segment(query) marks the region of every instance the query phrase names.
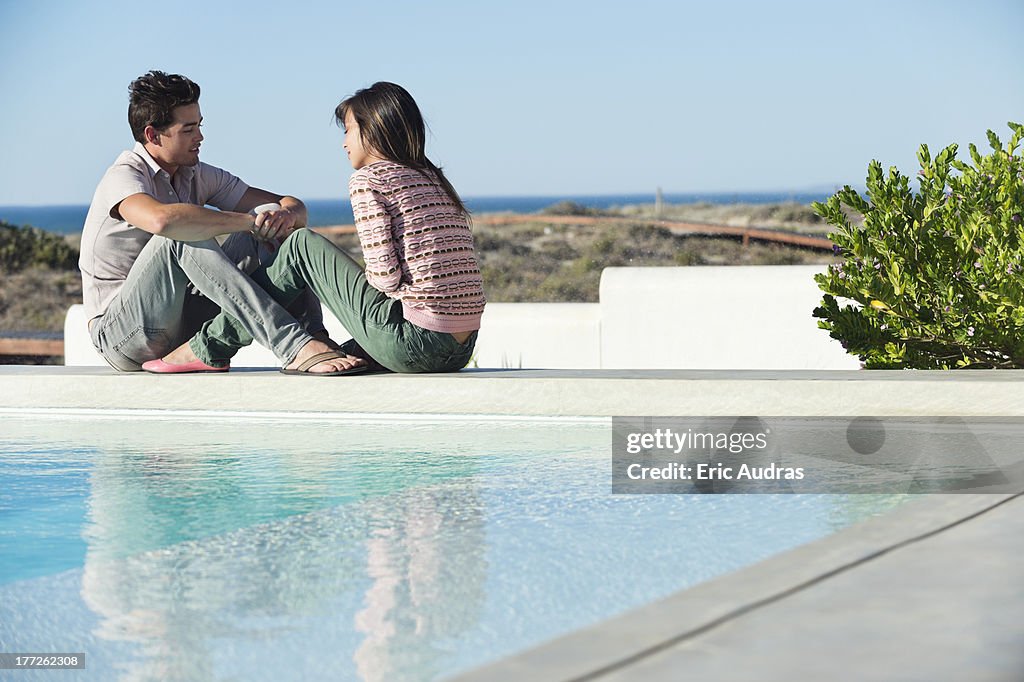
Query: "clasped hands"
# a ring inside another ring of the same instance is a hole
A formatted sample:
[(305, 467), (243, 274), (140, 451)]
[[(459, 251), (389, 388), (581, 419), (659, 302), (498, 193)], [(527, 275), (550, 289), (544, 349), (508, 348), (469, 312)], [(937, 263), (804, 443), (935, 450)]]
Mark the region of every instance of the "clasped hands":
[(255, 218), (252, 233), (258, 240), (278, 243), (286, 238), (297, 228), (298, 217), (288, 209), (282, 208), (276, 208), (259, 213)]
[(298, 216), (287, 208), (282, 208), (278, 203), (260, 205), (251, 212), (254, 216), (254, 224), (251, 231), (256, 239), (266, 244), (272, 252), (297, 228)]

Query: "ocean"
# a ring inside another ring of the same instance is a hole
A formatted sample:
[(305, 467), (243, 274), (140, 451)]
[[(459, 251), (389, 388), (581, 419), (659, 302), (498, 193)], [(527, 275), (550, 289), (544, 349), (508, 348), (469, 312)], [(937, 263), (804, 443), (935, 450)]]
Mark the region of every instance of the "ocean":
[[(566, 195), (542, 196), (478, 197), (464, 198), (469, 210), (475, 214), (505, 212), (534, 213), (560, 202), (569, 200), (593, 209), (606, 209), (616, 206), (655, 203), (654, 194), (624, 194), (620, 195), (581, 196)], [(54, 206), (0, 206), (0, 219), (15, 225), (31, 225), (61, 234), (71, 234), (81, 231), (89, 205), (58, 205)], [(827, 193), (707, 193), (663, 194), (665, 204), (680, 204), (702, 202), (721, 204), (747, 203), (756, 204), (787, 202), (808, 203), (827, 199)], [(349, 201), (341, 199), (306, 200), (310, 227), (353, 224), (353, 217)]]

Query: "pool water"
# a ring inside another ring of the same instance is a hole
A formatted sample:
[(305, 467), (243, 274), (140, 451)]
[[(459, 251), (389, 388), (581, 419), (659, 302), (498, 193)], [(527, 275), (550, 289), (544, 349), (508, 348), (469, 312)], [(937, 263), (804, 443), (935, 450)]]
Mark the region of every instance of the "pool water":
[[(441, 678), (486, 663), (833, 532), (902, 502), (900, 495), (611, 495), (611, 424), (605, 420), (567, 422), (257, 419), (238, 417), (153, 418), (125, 415), (43, 418), (0, 415), (0, 652), (86, 652), (86, 670), (67, 674), (77, 680), (146, 679), (227, 680), (413, 680)], [(1, 671), (22, 680), (43, 679), (44, 671)]]

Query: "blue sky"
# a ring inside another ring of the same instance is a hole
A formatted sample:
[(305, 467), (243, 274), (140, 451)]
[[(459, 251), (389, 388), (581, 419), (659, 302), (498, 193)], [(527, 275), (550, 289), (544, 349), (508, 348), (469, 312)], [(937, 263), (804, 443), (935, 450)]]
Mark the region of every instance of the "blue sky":
[(379, 79), (399, 82), (416, 96), (432, 132), (427, 149), (464, 196), (589, 194), (665, 192), (802, 190), (861, 183), (872, 157), (913, 173), (917, 144), (983, 143), (987, 127), (1005, 136), (1007, 120), (1024, 121), (1024, 43), (1019, 38), (1024, 6), (1021, 0), (868, 2), (574, 2), (326, 2), (167, 3), (0, 0), (0, 149), (0, 205), (88, 203), (97, 181), (119, 151), (132, 145), (126, 120), (127, 84), (150, 68), (187, 74), (204, 88), (201, 103), (206, 122), (202, 160), (229, 169), (254, 185), (307, 198), (345, 197), (349, 169), (331, 115), (339, 99)]

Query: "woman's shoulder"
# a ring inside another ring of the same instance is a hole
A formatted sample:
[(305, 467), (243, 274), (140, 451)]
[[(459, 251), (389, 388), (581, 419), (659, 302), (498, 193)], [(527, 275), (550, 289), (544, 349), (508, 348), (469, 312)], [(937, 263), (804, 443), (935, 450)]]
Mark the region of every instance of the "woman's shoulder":
[(399, 163), (388, 160), (380, 160), (367, 164), (354, 173), (360, 173), (370, 177), (389, 178), (409, 173), (416, 172), (412, 169)]
[(390, 164), (390, 162), (376, 162), (366, 165), (358, 169), (354, 170), (349, 180), (349, 188), (365, 188), (382, 189), (390, 184), (389, 174), (383, 164)]
[(349, 181), (350, 185), (355, 184), (359, 186), (367, 185), (377, 188), (389, 188), (404, 184), (406, 177), (417, 172), (406, 166), (387, 160), (382, 160), (368, 164), (354, 171)]

